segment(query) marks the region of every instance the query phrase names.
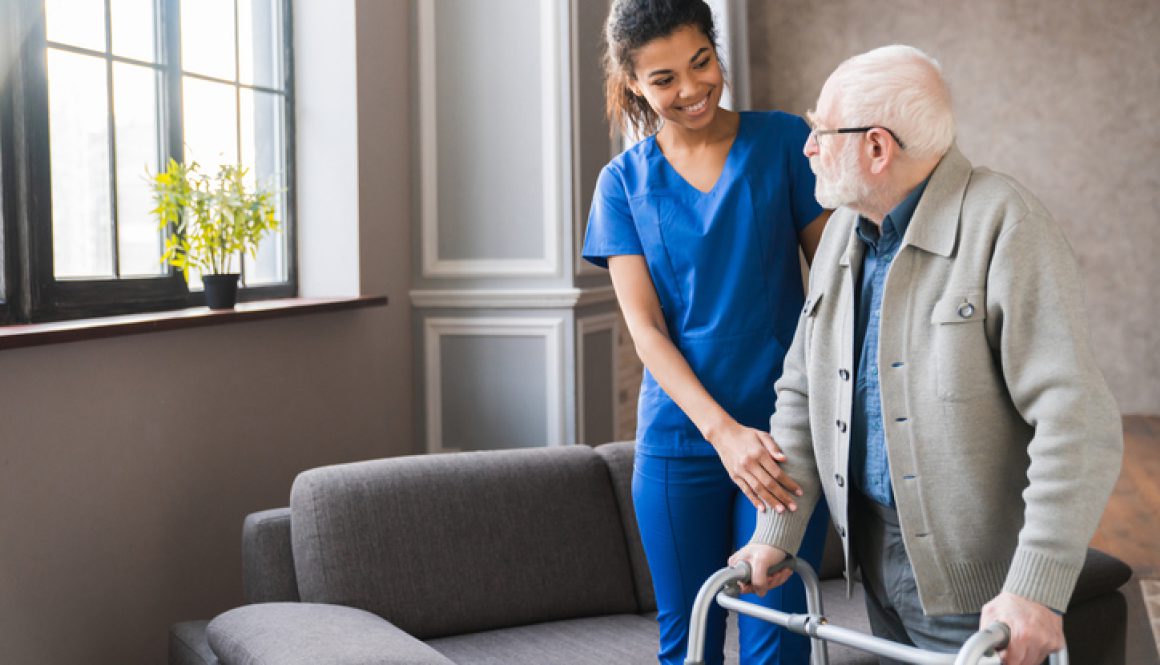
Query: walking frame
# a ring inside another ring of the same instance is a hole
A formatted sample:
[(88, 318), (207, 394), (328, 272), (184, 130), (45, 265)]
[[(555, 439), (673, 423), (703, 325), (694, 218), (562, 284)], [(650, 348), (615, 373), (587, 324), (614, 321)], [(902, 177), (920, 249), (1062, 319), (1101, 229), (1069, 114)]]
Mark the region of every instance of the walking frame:
[[(826, 642), (833, 642), (902, 662), (921, 665), (998, 665), (1000, 661), (992, 652), (1005, 647), (1010, 638), (1009, 626), (1000, 622), (994, 623), (970, 637), (957, 654), (938, 653), (876, 637), (854, 630), (830, 624), (823, 611), (819, 580), (811, 566), (805, 561), (789, 556), (784, 561), (770, 569), (770, 575), (788, 567), (802, 578), (806, 592), (807, 614), (789, 614), (739, 599), (740, 585), (749, 581), (751, 569), (748, 562), (740, 562), (735, 567), (721, 569), (706, 580), (695, 599), (691, 614), (686, 665), (704, 665), (705, 640), (709, 610), (714, 600), (723, 608), (774, 623), (796, 633), (809, 636), (812, 644), (810, 665), (829, 665)], [(1066, 646), (1050, 656), (1050, 665), (1069, 665)]]

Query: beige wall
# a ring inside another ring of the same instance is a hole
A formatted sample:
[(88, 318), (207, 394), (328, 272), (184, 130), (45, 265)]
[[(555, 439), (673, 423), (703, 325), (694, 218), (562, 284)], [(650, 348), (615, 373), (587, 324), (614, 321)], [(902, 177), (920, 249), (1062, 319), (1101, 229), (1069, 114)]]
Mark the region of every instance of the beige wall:
[(1020, 0), (960, 0), (941, 2), (862, 0), (749, 2), (753, 106), (801, 113), (812, 107), (825, 76), (846, 57), (886, 44), (908, 42), (939, 58), (952, 88), (959, 120), (959, 145), (970, 160), (1015, 176), (1041, 198), (1065, 229), (1085, 274), (1092, 335), (1105, 376), (1125, 413), (1160, 414), (1160, 245), (1160, 128), (1155, 119), (1160, 102), (1160, 4), (1150, 0)]
[(15, 665), (117, 665), (165, 662), (167, 628), (175, 621), (210, 617), (241, 602), (240, 527), (246, 512), (285, 505), (295, 473), (318, 465), (415, 452), (411, 396), (412, 370), (408, 288), (410, 237), (408, 2), (358, 2), (359, 42), (359, 146), (361, 278), (363, 293), (390, 296), (390, 306), (0, 352), (0, 662)]

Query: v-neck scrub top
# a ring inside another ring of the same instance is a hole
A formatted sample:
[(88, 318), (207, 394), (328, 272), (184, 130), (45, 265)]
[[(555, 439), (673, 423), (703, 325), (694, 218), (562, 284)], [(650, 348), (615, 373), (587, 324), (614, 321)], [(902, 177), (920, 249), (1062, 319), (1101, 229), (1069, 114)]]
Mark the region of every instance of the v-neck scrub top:
[[(804, 299), (798, 251), (798, 233), (823, 211), (814, 198), (814, 176), (802, 151), (810, 130), (802, 118), (779, 112), (741, 112), (737, 133), (718, 180), (708, 193), (694, 188), (669, 164), (652, 135), (624, 152), (604, 167), (597, 181), (582, 257), (604, 268), (610, 255), (644, 255), (671, 338), (711, 396), (740, 424), (766, 430), (775, 405), (774, 381), (780, 376), (783, 358), (793, 336)], [(638, 402), (637, 451), (655, 456), (705, 456), (717, 454), (691, 421), (664, 392), (646, 368)]]

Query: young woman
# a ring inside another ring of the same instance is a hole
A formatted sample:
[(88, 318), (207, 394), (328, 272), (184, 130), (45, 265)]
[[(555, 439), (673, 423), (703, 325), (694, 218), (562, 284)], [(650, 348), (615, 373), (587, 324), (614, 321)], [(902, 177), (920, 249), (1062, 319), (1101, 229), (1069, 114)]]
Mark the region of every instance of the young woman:
[[(645, 370), (640, 394), (633, 494), (635, 508), (657, 598), (661, 663), (684, 662), (690, 608), (698, 588), (753, 532), (757, 509), (794, 510), (797, 485), (778, 468), (783, 457), (766, 429), (776, 401), (774, 388), (804, 300), (798, 250), (811, 260), (828, 215), (814, 200), (814, 178), (802, 151), (810, 130), (801, 118), (777, 112), (740, 114), (718, 107), (725, 82), (718, 58), (711, 9), (701, 0), (615, 0), (606, 25), (606, 91), (609, 122), (646, 138), (611, 161), (600, 174), (589, 218), (584, 258), (609, 269), (619, 303)], [(756, 619), (740, 618), (741, 663), (807, 663), (809, 641)], [(816, 510), (799, 555), (818, 566), (829, 511)], [(805, 611), (804, 592), (797, 581), (774, 590), (759, 602), (790, 611)], [(707, 644), (707, 662), (721, 662), (725, 614), (715, 606)]]

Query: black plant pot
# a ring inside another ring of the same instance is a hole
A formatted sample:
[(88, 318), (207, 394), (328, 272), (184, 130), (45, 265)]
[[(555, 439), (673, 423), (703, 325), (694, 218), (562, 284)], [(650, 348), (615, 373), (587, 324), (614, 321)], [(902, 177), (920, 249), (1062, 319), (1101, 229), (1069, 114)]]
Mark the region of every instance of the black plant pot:
[(237, 291), (239, 274), (213, 274), (202, 276), (207, 307), (212, 310), (228, 310), (234, 308), (237, 300)]

